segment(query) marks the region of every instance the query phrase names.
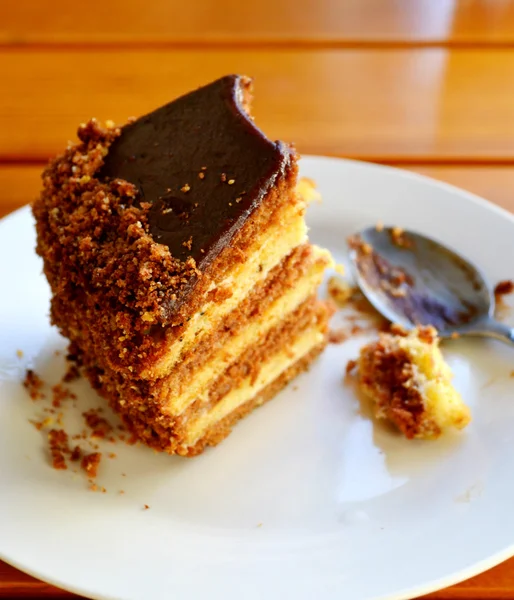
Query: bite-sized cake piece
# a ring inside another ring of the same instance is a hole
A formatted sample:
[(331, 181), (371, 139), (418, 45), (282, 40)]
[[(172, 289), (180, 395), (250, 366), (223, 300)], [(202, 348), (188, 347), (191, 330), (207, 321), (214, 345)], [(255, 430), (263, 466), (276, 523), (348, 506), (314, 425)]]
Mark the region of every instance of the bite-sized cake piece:
[(297, 157), (291, 146), (268, 140), (249, 116), (251, 81), (245, 77), (227, 76), (180, 98), (120, 128), (92, 121), (79, 127), (80, 142), (50, 163), (43, 176), (44, 190), (33, 206), (38, 236), (37, 252), (44, 258), (44, 269), (52, 290), (51, 319), (71, 342), (71, 352), (80, 359), (91, 381), (141, 440), (157, 449), (191, 456), (223, 438), (236, 420), (272, 396), (295, 375), (308, 366), (325, 345), (329, 310), (316, 297), (316, 290), (331, 259), (328, 253), (308, 243), (304, 218), (307, 196), (313, 197), (311, 184), (303, 185), (303, 194), (297, 190)]
[(408, 439), (417, 438), (434, 439), (451, 428), (462, 429), (470, 422), (470, 411), (452, 384), (452, 372), (445, 362), (439, 347), (439, 341), (436, 330), (431, 326), (417, 328), (409, 332), (386, 333), (380, 334), (378, 341), (371, 342), (362, 349), (357, 363), (359, 384), (365, 393), (374, 403), (376, 417), (391, 420)]

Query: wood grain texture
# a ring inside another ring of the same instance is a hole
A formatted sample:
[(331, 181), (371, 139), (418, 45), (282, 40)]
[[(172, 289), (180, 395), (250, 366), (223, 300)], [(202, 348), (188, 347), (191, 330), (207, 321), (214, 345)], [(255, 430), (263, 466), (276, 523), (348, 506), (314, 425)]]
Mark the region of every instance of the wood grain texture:
[[(463, 188), (487, 199), (514, 213), (514, 167), (469, 167), (416, 165), (406, 168), (410, 171), (416, 172), (451, 184)], [(0, 218), (12, 211), (30, 202), (38, 195), (41, 185), (41, 173), (44, 165), (27, 166), (23, 165), (0, 165)]]
[(417, 165), (407, 167), (408, 170), (445, 182), (471, 192), (492, 202), (513, 213), (514, 213), (514, 167), (470, 167), (448, 166), (423, 166)]
[(41, 173), (44, 166), (4, 165), (0, 165), (0, 218), (20, 207), (31, 202), (39, 193), (41, 186)]
[(304, 0), (300, 3), (296, 0), (263, 0), (259, 2), (234, 2), (230, 0), (193, 0), (181, 3), (168, 0), (135, 0), (128, 2), (121, 0), (89, 0), (86, 10), (79, 8), (72, 10), (67, 0), (53, 0), (50, 11), (48, 4), (27, 0), (0, 3), (0, 43), (14, 45), (35, 43), (52, 44), (117, 44), (122, 43), (155, 45), (160, 44), (268, 44), (289, 45), (293, 43), (313, 44), (420, 43), (453, 44), (512, 44), (514, 40), (514, 1), (508, 0)]
[(62, 150), (68, 139), (73, 139), (78, 123), (91, 116), (123, 122), (130, 115), (140, 115), (195, 87), (229, 72), (245, 73), (255, 77), (255, 121), (272, 137), (295, 142), (302, 153), (339, 155), (383, 162), (466, 161), (514, 161), (514, 52), (503, 50), (488, 51), (426, 49), (422, 50), (356, 51), (216, 51), (206, 52), (194, 50), (158, 51), (54, 52), (0, 51), (0, 63), (5, 93), (0, 95), (0, 159), (42, 159)]
[(431, 600), (514, 600), (514, 559), (511, 559), (490, 570), (456, 585), (439, 591), (426, 597)]
[(59, 598), (74, 598), (75, 596), (36, 579), (0, 561), (0, 599), (23, 599), (44, 598), (48, 599)]

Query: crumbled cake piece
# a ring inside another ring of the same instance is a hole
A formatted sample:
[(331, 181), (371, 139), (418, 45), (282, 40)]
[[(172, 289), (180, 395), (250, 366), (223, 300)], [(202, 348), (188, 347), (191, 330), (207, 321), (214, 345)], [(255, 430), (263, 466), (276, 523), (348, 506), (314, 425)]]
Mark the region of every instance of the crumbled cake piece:
[(85, 454), (82, 459), (81, 464), (81, 468), (86, 471), (89, 477), (93, 479), (96, 478), (101, 460), (102, 454), (98, 452), (94, 452), (96, 453)]
[(61, 384), (57, 384), (52, 387), (52, 406), (55, 408), (59, 408), (62, 404), (63, 401), (71, 399), (72, 400), (76, 400), (76, 396), (70, 389), (65, 386)]
[(321, 202), (321, 195), (317, 189), (314, 180), (306, 177), (303, 177), (298, 180), (296, 191), (307, 203), (316, 202)]
[(347, 376), (352, 374), (356, 368), (357, 366), (357, 361), (352, 359), (350, 360), (349, 360), (346, 366), (345, 373)]
[(345, 329), (341, 328), (329, 330), (329, 334), (328, 338), (329, 344), (340, 344), (344, 342), (349, 338), (351, 334)]
[(63, 378), (63, 382), (69, 383), (79, 378), (80, 376), (80, 372), (79, 367), (76, 362), (70, 362), (69, 361), (67, 370)]
[(514, 282), (510, 280), (503, 280), (496, 285), (494, 289), (494, 294), (497, 301), (505, 295), (511, 294), (514, 290)]
[(391, 233), (392, 240), (395, 245), (399, 247), (408, 248), (412, 247), (412, 240), (407, 236), (402, 228), (397, 226), (392, 228)]
[(98, 438), (106, 438), (113, 430), (112, 425), (104, 418), (100, 416), (101, 409), (91, 409), (83, 413), (86, 423), (92, 431), (91, 436)]
[(41, 390), (43, 386), (43, 382), (37, 374), (31, 369), (27, 369), (24, 381), (23, 382), (24, 387), (27, 389), (32, 400), (37, 400), (45, 397)]
[(464, 428), (470, 422), (470, 412), (459, 394), (451, 384), (452, 374), (441, 353), (437, 333), (433, 327), (419, 327), (408, 333), (397, 329), (395, 333), (382, 333), (377, 341), (373, 341), (362, 348), (357, 362), (359, 385), (366, 395), (370, 397), (374, 404), (376, 417), (389, 420), (409, 439), (416, 438), (435, 439), (447, 430)]
[(38, 431), (39, 431), (47, 427), (51, 424), (52, 424), (53, 420), (51, 417), (47, 417), (41, 421), (29, 420), (35, 427)]
[(505, 296), (512, 294), (514, 291), (514, 282), (510, 280), (502, 280), (494, 287), (495, 305), (495, 317), (501, 321), (508, 319), (512, 310), (510, 306), (506, 301)]
[(79, 446), (75, 446), (71, 453), (70, 458), (71, 462), (76, 462), (80, 460), (82, 456), (82, 451), (80, 447)]
[(350, 285), (347, 281), (339, 277), (334, 276), (329, 279), (327, 286), (327, 290), (329, 295), (337, 305), (340, 308), (347, 304), (347, 303), (355, 292), (355, 288)]
[(68, 434), (63, 430), (52, 429), (48, 434), (49, 447), (52, 458), (52, 465), (54, 469), (63, 470), (67, 469), (66, 459), (65, 456), (70, 453), (68, 442)]
[[(77, 396), (61, 382), (51, 387), (51, 394), (47, 397), (41, 390), (50, 386), (32, 370), (28, 370), (23, 383), (32, 398), (37, 397), (43, 398), (43, 407), (38, 403), (38, 409), (44, 413), (49, 413), (53, 416), (28, 420), (39, 431), (44, 433), (48, 446), (52, 468), (59, 470), (66, 470), (71, 467), (71, 463), (81, 461), (81, 465), (90, 478), (96, 476), (97, 469), (102, 455), (98, 452), (89, 454), (79, 445), (70, 445), (70, 440), (80, 440), (86, 443), (91, 447), (98, 448), (91, 440), (95, 437), (105, 437), (114, 430), (119, 440), (125, 437), (116, 431), (108, 421), (97, 414), (104, 409), (91, 409), (85, 413), (86, 421), (93, 429), (89, 436), (86, 430), (81, 433), (72, 435), (63, 429), (64, 412), (57, 412), (56, 407), (60, 407), (64, 400), (76, 400)], [(120, 432), (125, 430), (122, 425), (117, 425)], [(111, 452), (108, 457), (115, 458), (116, 454)], [(116, 441), (113, 435), (108, 441)], [(68, 375), (64, 375), (62, 381), (66, 379)], [(71, 402), (66, 405), (71, 407)]]

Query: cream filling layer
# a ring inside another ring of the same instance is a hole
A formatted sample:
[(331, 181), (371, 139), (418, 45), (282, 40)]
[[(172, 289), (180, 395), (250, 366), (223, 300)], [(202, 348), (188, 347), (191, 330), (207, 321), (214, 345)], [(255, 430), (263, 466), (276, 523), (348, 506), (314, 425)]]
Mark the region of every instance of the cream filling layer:
[(177, 395), (176, 390), (170, 389), (167, 405), (162, 410), (170, 415), (180, 415), (194, 400), (206, 400), (209, 392), (208, 388), (214, 379), (221, 375), (225, 370), (241, 353), (254, 344), (272, 328), (297, 309), (299, 305), (315, 292), (316, 288), (320, 285), (324, 271), (331, 261), (331, 255), (326, 251), (313, 245), (312, 265), (305, 275), (297, 281), (295, 286), (289, 289), (280, 297), (261, 315), (253, 321), (237, 335), (230, 338), (204, 367), (194, 373), (193, 377), (183, 394)]
[(234, 269), (217, 287), (221, 289), (227, 289), (231, 291), (231, 296), (221, 303), (211, 302), (204, 305), (191, 319), (181, 337), (172, 344), (163, 358), (141, 373), (143, 378), (155, 378), (165, 376), (185, 352), (204, 335), (215, 329), (222, 318), (236, 307), (247, 294), (256, 284), (265, 279), (273, 268), (296, 247), (307, 241), (307, 229), (304, 218), (304, 205), (294, 205), (292, 210), (284, 211), (283, 215), (279, 222), (266, 229), (263, 235), (254, 244), (254, 250), (249, 251), (249, 258), (242, 264)]
[(250, 400), (276, 379), (287, 369), (313, 349), (324, 341), (324, 334), (318, 329), (311, 328), (301, 333), (293, 343), (271, 356), (269, 360), (263, 364), (255, 382), (252, 385), (250, 376), (237, 388), (232, 390), (219, 402), (215, 406), (193, 421), (189, 425), (183, 447), (193, 446), (208, 430), (232, 412)]

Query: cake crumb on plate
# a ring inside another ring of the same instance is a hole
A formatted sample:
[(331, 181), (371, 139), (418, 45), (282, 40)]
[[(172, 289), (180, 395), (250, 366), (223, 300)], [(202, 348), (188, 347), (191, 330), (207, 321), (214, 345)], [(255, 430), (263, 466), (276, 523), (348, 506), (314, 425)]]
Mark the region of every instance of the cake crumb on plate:
[(451, 382), (453, 376), (440, 351), (437, 331), (431, 326), (416, 328), (410, 332), (382, 333), (377, 340), (371, 342), (362, 348), (357, 362), (359, 387), (374, 403), (376, 418), (389, 420), (408, 438), (435, 439), (447, 430), (464, 428), (470, 421), (470, 412)]
[(101, 460), (102, 454), (98, 452), (93, 452), (95, 453), (86, 454), (82, 457), (81, 466), (92, 479), (96, 478)]

